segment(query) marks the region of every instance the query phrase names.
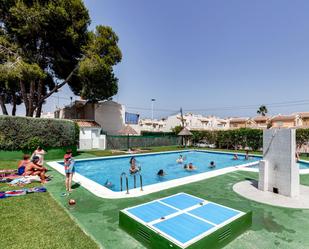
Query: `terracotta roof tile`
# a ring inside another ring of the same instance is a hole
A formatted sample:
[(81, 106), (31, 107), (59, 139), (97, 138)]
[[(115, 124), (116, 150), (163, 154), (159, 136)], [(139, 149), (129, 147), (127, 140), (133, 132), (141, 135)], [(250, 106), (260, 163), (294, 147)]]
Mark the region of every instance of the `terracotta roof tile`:
[(296, 116), (297, 115), (278, 115), (276, 116), (275, 116), (270, 120), (275, 121), (280, 121), (291, 120), (295, 120)]
[(93, 120), (74, 120), (78, 125), (80, 127), (89, 128), (93, 127), (95, 128), (99, 128), (101, 127), (98, 123)]

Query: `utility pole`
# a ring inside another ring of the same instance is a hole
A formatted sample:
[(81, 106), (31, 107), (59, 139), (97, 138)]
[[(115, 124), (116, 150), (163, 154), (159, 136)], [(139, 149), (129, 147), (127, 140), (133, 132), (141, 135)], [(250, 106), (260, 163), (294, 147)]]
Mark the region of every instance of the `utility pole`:
[(183, 111), (181, 106), (180, 110), (181, 118), (182, 127), (184, 128), (184, 124)]
[[(180, 108), (181, 120), (182, 128), (184, 128), (184, 123), (183, 112), (182, 107)], [(181, 144), (183, 147), (184, 143), (184, 139), (182, 135), (181, 137)]]

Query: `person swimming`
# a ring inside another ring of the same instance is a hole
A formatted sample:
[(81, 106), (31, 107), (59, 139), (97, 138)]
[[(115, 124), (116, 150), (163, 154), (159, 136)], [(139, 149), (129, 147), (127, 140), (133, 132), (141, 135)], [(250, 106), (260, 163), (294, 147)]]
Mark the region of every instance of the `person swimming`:
[(112, 188), (114, 185), (112, 182), (107, 179), (104, 185), (104, 186), (108, 188)]
[(239, 155), (235, 154), (234, 153), (233, 160), (238, 160), (238, 156)]
[(157, 172), (157, 176), (162, 177), (166, 175), (166, 174), (163, 169), (161, 169)]
[(178, 159), (175, 161), (180, 164), (183, 163), (184, 159), (182, 155), (180, 155)]
[(134, 174), (138, 172), (139, 170), (139, 169), (136, 164), (136, 161), (135, 157), (131, 157), (130, 162), (130, 170), (129, 168), (130, 174)]
[(189, 163), (189, 164), (184, 166), (184, 170), (185, 169), (188, 171), (192, 171), (197, 169), (198, 168), (191, 163)]
[(215, 168), (216, 166), (214, 161), (211, 161), (209, 167), (210, 168)]

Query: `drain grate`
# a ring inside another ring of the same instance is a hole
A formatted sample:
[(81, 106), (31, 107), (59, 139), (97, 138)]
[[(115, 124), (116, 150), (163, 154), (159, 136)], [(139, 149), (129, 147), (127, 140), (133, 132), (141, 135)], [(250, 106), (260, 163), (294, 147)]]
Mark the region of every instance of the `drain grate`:
[(137, 231), (137, 236), (145, 242), (149, 244), (150, 242), (150, 236), (149, 232), (148, 232), (140, 227), (139, 227)]
[(231, 228), (229, 228), (227, 229), (218, 236), (219, 241), (221, 242), (226, 239), (230, 237), (231, 233)]

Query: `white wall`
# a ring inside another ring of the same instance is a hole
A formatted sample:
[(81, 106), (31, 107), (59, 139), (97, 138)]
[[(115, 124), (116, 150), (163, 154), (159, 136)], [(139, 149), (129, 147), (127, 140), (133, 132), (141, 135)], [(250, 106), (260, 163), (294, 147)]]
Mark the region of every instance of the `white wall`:
[(85, 150), (92, 149), (106, 149), (106, 136), (104, 135), (100, 135), (101, 128), (80, 128), (79, 145), (79, 149)]
[(273, 192), (273, 188), (278, 188), (279, 194), (291, 197), (297, 197), (299, 194), (299, 169), (295, 156), (296, 142), (295, 129), (270, 129), (263, 131), (263, 160), (260, 165), (261, 169), (259, 176), (259, 189), (267, 191)]
[(95, 121), (102, 127), (103, 131), (108, 133), (109, 134), (115, 134), (124, 127), (125, 123), (125, 110), (124, 106), (113, 101), (104, 101), (106, 102), (101, 102), (96, 106), (95, 111)]

